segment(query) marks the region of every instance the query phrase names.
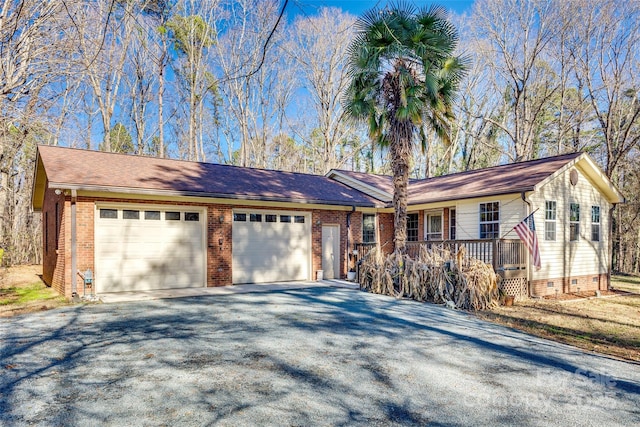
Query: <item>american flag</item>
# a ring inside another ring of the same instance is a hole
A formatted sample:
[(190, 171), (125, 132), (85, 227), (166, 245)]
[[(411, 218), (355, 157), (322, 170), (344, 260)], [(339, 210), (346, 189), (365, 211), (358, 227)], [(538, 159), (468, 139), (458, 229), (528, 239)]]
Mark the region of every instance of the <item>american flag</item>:
[(538, 242), (535, 230), (534, 218), (532, 213), (513, 228), (517, 234), (527, 247), (533, 258), (533, 263), (537, 270), (541, 268), (541, 262)]

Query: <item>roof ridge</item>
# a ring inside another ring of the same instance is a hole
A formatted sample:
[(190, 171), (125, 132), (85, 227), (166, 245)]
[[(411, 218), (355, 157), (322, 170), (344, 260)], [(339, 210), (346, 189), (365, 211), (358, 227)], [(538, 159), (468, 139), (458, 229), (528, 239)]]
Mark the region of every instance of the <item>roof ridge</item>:
[[(508, 167), (516, 165), (522, 165), (528, 163), (551, 161), (555, 159), (559, 159), (564, 157), (575, 158), (582, 154), (582, 151), (577, 151), (575, 152), (562, 154), (521, 161), (512, 163), (508, 163), (481, 168), (457, 172), (426, 178), (410, 178), (410, 181), (417, 183), (435, 179), (480, 172), (493, 169)], [(333, 171), (380, 177), (393, 178), (392, 175), (363, 172), (344, 169), (333, 169)]]
[(109, 152), (97, 150), (74, 147), (70, 147), (55, 145), (38, 144), (38, 148), (42, 147), (77, 151), (84, 152), (120, 156), (131, 158), (146, 159), (171, 162), (179, 162), (193, 164), (199, 164), (213, 166), (233, 168), (272, 172), (294, 175), (302, 175), (327, 178), (325, 179), (331, 179), (322, 174), (317, 174), (305, 172), (296, 172), (272, 169), (226, 164), (202, 161), (196, 161), (181, 159), (156, 157), (145, 154), (134, 154), (113, 152)]
[(499, 165), (491, 166), (483, 168), (451, 173), (449, 174), (436, 176), (427, 178), (417, 179), (413, 182), (419, 183), (436, 179), (440, 179), (448, 177), (463, 175), (474, 173), (478, 173), (484, 171), (488, 171), (494, 169), (509, 167), (512, 167), (516, 165), (522, 165), (528, 163), (532, 163), (536, 162), (541, 163), (564, 157), (573, 158), (579, 157), (584, 152), (578, 151), (571, 153), (567, 153), (560, 155), (546, 157), (511, 163), (507, 163)]
[(371, 176), (386, 177), (392, 177), (392, 175), (382, 174), (373, 173), (356, 171), (344, 169), (335, 169), (334, 167), (333, 171), (338, 172), (343, 172), (359, 174)]

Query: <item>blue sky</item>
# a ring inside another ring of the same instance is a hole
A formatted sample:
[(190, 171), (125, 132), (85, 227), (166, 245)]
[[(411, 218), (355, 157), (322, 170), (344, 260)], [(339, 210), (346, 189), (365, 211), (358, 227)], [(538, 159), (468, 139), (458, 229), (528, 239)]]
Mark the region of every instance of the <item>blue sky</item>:
[[(320, 7), (337, 7), (342, 9), (355, 15), (359, 15), (363, 12), (376, 6), (383, 7), (390, 2), (387, 0), (290, 0), (288, 7), (290, 13), (300, 13), (301, 11), (309, 15), (314, 15)], [(442, 6), (457, 14), (470, 11), (474, 0), (442, 0), (438, 1), (424, 0), (409, 1), (419, 7), (428, 6), (432, 4), (437, 4)]]

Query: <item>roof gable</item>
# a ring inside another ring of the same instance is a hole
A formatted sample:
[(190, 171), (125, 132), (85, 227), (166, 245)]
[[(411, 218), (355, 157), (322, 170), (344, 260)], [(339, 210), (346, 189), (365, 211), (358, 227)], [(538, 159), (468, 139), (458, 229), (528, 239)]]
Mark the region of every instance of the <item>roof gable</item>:
[(592, 185), (611, 203), (624, 203), (625, 198), (595, 162), (585, 152), (578, 157), (571, 161), (541, 182), (536, 185), (536, 189), (540, 188), (557, 177), (566, 172), (573, 167), (579, 169)]
[(387, 203), (391, 201), (393, 196), (393, 190), (392, 177), (385, 175), (378, 175), (359, 172), (339, 170), (334, 169), (328, 172), (326, 176), (337, 181), (341, 182), (350, 187), (366, 194), (379, 200)]
[(32, 202), (35, 209), (42, 207), (43, 188), (47, 179), (51, 188), (72, 189), (111, 192), (125, 191), (131, 193), (178, 195), (305, 203), (370, 207), (376, 207), (376, 200), (343, 184), (324, 176), (194, 162), (129, 155), (50, 146), (39, 146), (37, 168)]

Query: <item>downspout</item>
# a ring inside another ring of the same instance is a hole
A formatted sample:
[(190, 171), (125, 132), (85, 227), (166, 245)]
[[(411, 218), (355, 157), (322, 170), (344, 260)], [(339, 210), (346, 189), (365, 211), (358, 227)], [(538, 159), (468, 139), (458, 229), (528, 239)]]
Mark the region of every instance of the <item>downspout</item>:
[[(531, 256), (527, 250), (526, 264), (527, 272), (527, 284), (529, 297), (533, 296), (532, 295), (531, 285), (532, 281), (532, 273), (531, 264), (530, 259), (531, 261)], [(529, 216), (532, 210), (531, 203), (526, 198), (525, 192), (521, 192), (521, 197), (524, 203), (528, 204), (528, 207), (525, 218)]]
[(77, 289), (77, 238), (76, 215), (77, 192), (74, 188), (71, 191), (71, 272), (72, 298), (75, 302), (78, 298)]
[[(611, 289), (611, 273), (613, 266), (613, 223), (614, 211), (618, 204), (614, 203), (609, 210), (608, 227), (608, 237), (607, 241), (608, 251), (607, 280), (607, 290)], [(620, 244), (618, 244), (618, 256), (617, 263), (619, 267), (620, 248)], [(620, 240), (620, 236), (618, 231), (618, 243)], [(618, 227), (620, 227), (620, 223), (618, 219)], [(620, 211), (618, 208), (618, 212)]]
[(351, 224), (351, 215), (355, 212), (356, 208), (355, 205), (351, 206), (352, 210), (351, 211), (347, 213), (346, 218), (347, 235), (346, 246), (346, 264), (345, 264), (347, 271), (349, 271), (349, 267), (350, 237), (349, 239), (351, 232), (350, 228)]

